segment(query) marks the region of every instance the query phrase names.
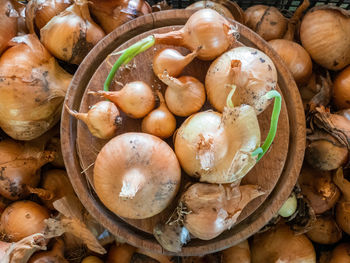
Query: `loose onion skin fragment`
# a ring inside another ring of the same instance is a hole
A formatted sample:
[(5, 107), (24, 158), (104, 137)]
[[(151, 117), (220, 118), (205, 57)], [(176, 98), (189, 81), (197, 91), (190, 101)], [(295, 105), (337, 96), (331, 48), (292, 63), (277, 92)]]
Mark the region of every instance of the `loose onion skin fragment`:
[(97, 194), (106, 207), (118, 215), (126, 218), (141, 219), (150, 217), (160, 212), (167, 207), (175, 196), (179, 188), (181, 176), (181, 172), (179, 164), (173, 150), (163, 141), (155, 136), (143, 133), (125, 133), (110, 140), (102, 149), (98, 155), (95, 163), (94, 172), (94, 184)]

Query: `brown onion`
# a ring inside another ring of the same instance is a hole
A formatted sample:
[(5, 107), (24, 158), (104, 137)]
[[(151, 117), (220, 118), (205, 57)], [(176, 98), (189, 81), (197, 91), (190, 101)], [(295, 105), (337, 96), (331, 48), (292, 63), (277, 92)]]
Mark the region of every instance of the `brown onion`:
[(168, 206), (175, 196), (179, 188), (181, 176), (180, 166), (176, 157), (172, 149), (163, 141), (155, 136), (143, 133), (125, 133), (110, 140), (102, 149), (98, 155), (95, 163), (93, 180), (97, 195), (106, 207), (116, 214), (123, 217), (137, 219), (147, 218), (159, 213)]
[(216, 11), (221, 15), (231, 19), (235, 19), (234, 18), (230, 10), (223, 5), (219, 3), (207, 0), (203, 1), (198, 1), (185, 8), (187, 9), (194, 10), (198, 10), (206, 8), (210, 8)]
[(304, 164), (298, 181), (300, 185), (303, 194), (309, 202), (312, 208), (316, 214), (321, 214), (335, 206), (340, 197), (340, 192), (338, 188), (332, 181), (332, 176), (330, 172), (326, 171), (320, 171), (312, 168)]
[(55, 60), (34, 35), (27, 35), (14, 38), (10, 43), (11, 47), (1, 56), (0, 61), (0, 100), (0, 127), (9, 135), (14, 139), (23, 140), (31, 140), (38, 137), (47, 131), (58, 122), (61, 114), (62, 105), (66, 91), (71, 80), (72, 76), (64, 71)]
[(106, 263), (130, 263), (132, 256), (136, 250), (136, 248), (132, 246), (125, 243), (126, 244), (118, 245), (118, 246), (114, 244), (110, 249), (108, 253), (108, 257)]
[(26, 24), (28, 29), (31, 34), (35, 33), (39, 33), (40, 29), (44, 27), (53, 17), (59, 14), (67, 8), (72, 4), (72, 0), (30, 0), (26, 6), (25, 14), (26, 20)]
[(82, 263), (102, 263), (105, 261), (103, 261), (99, 258), (95, 256), (87, 256), (89, 257), (85, 257), (81, 262)]
[(40, 39), (44, 46), (56, 57), (67, 62), (74, 64), (80, 64), (85, 57), (89, 52), (105, 35), (102, 29), (91, 19), (88, 7), (88, 0), (75, 0), (74, 4), (58, 15), (54, 16), (40, 31)]
[(344, 178), (343, 172), (342, 168), (339, 168), (335, 174), (333, 178), (334, 183), (338, 186), (342, 193), (342, 197), (340, 201), (337, 203), (335, 216), (336, 214), (336, 221), (339, 226), (342, 230), (348, 234), (350, 234), (350, 223), (349, 225), (350, 219), (350, 182)]
[(292, 41), (283, 39), (276, 39), (268, 42), (272, 47), (281, 57), (291, 72), (297, 84), (301, 85), (302, 84), (306, 84), (311, 76), (312, 72), (312, 62), (310, 56), (302, 46)]
[(16, 242), (26, 237), (36, 233), (40, 233), (44, 231), (46, 224), (45, 226), (44, 220), (49, 218), (48, 210), (44, 207), (34, 202), (26, 200), (18, 201), (11, 204), (6, 208), (1, 216), (1, 231), (5, 234), (7, 239), (11, 242)]
[(331, 216), (327, 216), (321, 215), (322, 216), (318, 216), (316, 220), (313, 224), (311, 230), (309, 230), (306, 234), (312, 241), (321, 244), (333, 244), (338, 242), (342, 237), (342, 231), (339, 227), (335, 221)]
[(143, 0), (90, 0), (89, 3), (89, 7), (93, 16), (107, 34), (111, 32), (116, 28), (121, 25), (137, 17), (147, 14), (151, 13), (151, 8), (147, 2)]
[(337, 7), (325, 5), (321, 7), (315, 7), (309, 11), (303, 18), (300, 29), (300, 38), (303, 46), (307, 51), (315, 62), (328, 69), (333, 70), (339, 70), (350, 64), (350, 48), (349, 44), (350, 40), (350, 15), (349, 11)]
[(0, 55), (8, 46), (9, 41), (14, 37), (16, 36), (17, 32), (17, 21), (19, 16), (12, 3), (10, 0), (3, 0), (0, 4), (0, 26), (1, 24), (0, 31)]
[(69, 261), (64, 258), (64, 244), (62, 240), (58, 239), (54, 244), (51, 250), (50, 251), (38, 252), (33, 255), (29, 260), (28, 263), (69, 263), (67, 262)]
[(223, 256), (223, 263), (249, 263), (251, 262), (250, 249), (249, 245), (248, 240), (246, 240), (230, 248), (226, 249), (222, 252)]
[(346, 109), (350, 108), (350, 66), (347, 67), (335, 77), (333, 92), (333, 99), (335, 106), (339, 109)]
[(332, 252), (330, 261), (326, 263), (346, 263), (350, 262), (350, 243), (341, 243), (334, 248)]
[(314, 248), (312, 244), (304, 234), (298, 235), (294, 235), (293, 231), (286, 224), (280, 224), (263, 233), (254, 235), (251, 245), (251, 251), (252, 263), (269, 263), (274, 262), (303, 263), (316, 263), (316, 256)]

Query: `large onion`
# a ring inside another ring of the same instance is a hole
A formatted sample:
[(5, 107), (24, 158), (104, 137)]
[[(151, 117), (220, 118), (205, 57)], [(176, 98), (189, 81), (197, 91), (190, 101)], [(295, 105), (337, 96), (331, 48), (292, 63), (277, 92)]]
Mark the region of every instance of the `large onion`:
[(350, 66), (346, 67), (343, 71), (339, 73), (335, 79), (334, 83), (333, 96), (334, 103), (338, 109), (346, 109), (350, 108)]
[(342, 231), (337, 224), (334, 219), (330, 216), (319, 216), (315, 222), (313, 224), (311, 230), (309, 230), (306, 234), (312, 241), (321, 244), (333, 244), (338, 242), (342, 237)]
[(55, 60), (34, 35), (25, 35), (13, 39), (10, 43), (11, 47), (1, 56), (0, 61), (0, 127), (9, 135), (14, 139), (23, 140), (30, 140), (38, 137), (56, 124), (60, 117), (62, 106), (66, 91), (71, 80), (71, 76), (60, 67)]
[(98, 155), (95, 163), (94, 172), (94, 184), (97, 194), (106, 207), (118, 215), (124, 217), (138, 219), (147, 218), (157, 214), (167, 207), (175, 196), (179, 188), (181, 173), (180, 167), (175, 155), (171, 148), (163, 141), (155, 136), (143, 133), (125, 133), (110, 140), (102, 149)]
[(343, 9), (331, 6), (323, 6), (319, 7), (315, 7), (309, 11), (303, 18), (300, 29), (300, 38), (303, 46), (317, 63), (326, 68), (332, 70), (340, 70), (350, 63), (350, 48), (349, 44), (350, 40), (350, 12)]
[(14, 8), (10, 0), (2, 0), (0, 4), (0, 23), (1, 27), (0, 28), (0, 54), (8, 47), (8, 43), (12, 38), (16, 36), (17, 32), (17, 20), (19, 16), (17, 12)]

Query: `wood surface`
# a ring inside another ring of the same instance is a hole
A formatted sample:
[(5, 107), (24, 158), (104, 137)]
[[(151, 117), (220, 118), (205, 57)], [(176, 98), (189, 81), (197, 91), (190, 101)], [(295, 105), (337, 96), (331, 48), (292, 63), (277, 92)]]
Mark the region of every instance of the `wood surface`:
[[(240, 35), (239, 40), (245, 45), (258, 48), (267, 54), (273, 61), (277, 67), (279, 76), (278, 83), (284, 99), (277, 135), (270, 151), (264, 157), (244, 179), (243, 183), (251, 183), (261, 185), (267, 194), (250, 203), (243, 212), (239, 219), (239, 223), (230, 230), (225, 232), (217, 238), (209, 241), (193, 240), (183, 248), (182, 255), (196, 255), (213, 252), (233, 245), (253, 234), (268, 222), (276, 213), (291, 191), (298, 177), (304, 154), (305, 136), (305, 125), (303, 108), (297, 88), (290, 73), (276, 53), (256, 34), (239, 23), (231, 22), (238, 27)], [(97, 220), (114, 234), (124, 239), (132, 245), (152, 250), (161, 253), (166, 253), (156, 241), (151, 234), (154, 223), (167, 218), (172, 209), (172, 206), (159, 215), (143, 220), (128, 220), (119, 218), (103, 206), (94, 192), (91, 182), (94, 161), (99, 151), (107, 141), (97, 139), (90, 135), (85, 124), (70, 117), (65, 110), (62, 115), (61, 132), (62, 150), (68, 173), (74, 188), (85, 207)], [(85, 113), (89, 107), (101, 99), (87, 94), (87, 90), (97, 90), (102, 89), (103, 83), (111, 66), (104, 60), (112, 51), (123, 49), (138, 40), (154, 32), (165, 32), (179, 28), (175, 25), (183, 25), (193, 11), (187, 10), (169, 10), (148, 15), (134, 20), (118, 28), (101, 41), (83, 61), (75, 75), (68, 91), (65, 103), (71, 108)], [(117, 74), (115, 80), (125, 83), (134, 80), (142, 80), (164, 91), (165, 86), (156, 78), (152, 72), (151, 64), (153, 53), (161, 47), (157, 46), (135, 58), (131, 63), (131, 69), (125, 69)], [(185, 70), (183, 74), (193, 75), (203, 82), (210, 62), (204, 62), (195, 59)], [(134, 131), (140, 131), (140, 120), (134, 120), (123, 116), (123, 127), (117, 132)], [(264, 139), (269, 127), (271, 107), (258, 117)], [(121, 88), (114, 83), (111, 90), (116, 90)], [(112, 64), (117, 58), (112, 57), (108, 59)], [(177, 121), (179, 126), (184, 119), (179, 117)], [(183, 54), (188, 53), (185, 49), (179, 48)], [(184, 180), (188, 180), (188, 176), (183, 174)], [(211, 106), (206, 104), (204, 110)]]

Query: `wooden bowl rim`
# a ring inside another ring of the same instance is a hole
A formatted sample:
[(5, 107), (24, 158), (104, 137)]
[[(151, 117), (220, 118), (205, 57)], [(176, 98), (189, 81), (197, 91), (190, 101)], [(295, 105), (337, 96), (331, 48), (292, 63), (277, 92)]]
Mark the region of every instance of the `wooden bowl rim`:
[[(262, 205), (247, 218), (234, 227), (235, 232), (229, 237), (197, 247), (193, 246), (185, 246), (178, 255), (187, 256), (201, 255), (222, 250), (238, 243), (254, 234), (266, 224), (278, 211), (291, 192), (297, 180), (303, 161), (306, 137), (305, 119), (303, 106), (298, 89), (290, 72), (276, 52), (258, 35), (248, 28), (234, 21), (241, 26), (240, 30), (251, 37), (252, 42), (260, 49), (265, 48), (265, 52), (274, 62), (280, 74), (288, 84), (288, 88), (282, 90), (284, 97), (288, 97), (290, 101), (285, 100), (288, 111), (289, 124), (291, 129), (288, 154), (282, 174), (274, 189)], [(100, 201), (96, 200), (92, 194), (86, 178), (80, 174), (81, 169), (75, 141), (77, 121), (68, 114), (66, 110), (62, 110), (61, 123), (61, 140), (62, 152), (68, 175), (75, 191), (82, 203), (91, 215), (113, 234), (134, 246), (165, 254), (172, 254), (161, 247), (153, 237), (135, 229), (124, 222), (112, 220), (111, 211), (101, 215), (100, 208), (107, 210)], [(181, 25), (196, 11), (190, 10), (173, 9), (149, 14), (135, 19), (114, 30), (96, 45), (80, 65), (74, 76), (68, 89), (64, 103), (71, 109), (78, 109), (80, 105), (80, 99), (88, 82), (95, 71), (106, 57), (99, 57), (98, 49), (105, 48), (106, 54), (110, 53), (119, 45), (125, 41), (139, 34), (138, 29), (144, 32), (159, 27), (156, 23), (161, 22), (162, 26)], [(117, 38), (120, 43), (115, 43)]]

